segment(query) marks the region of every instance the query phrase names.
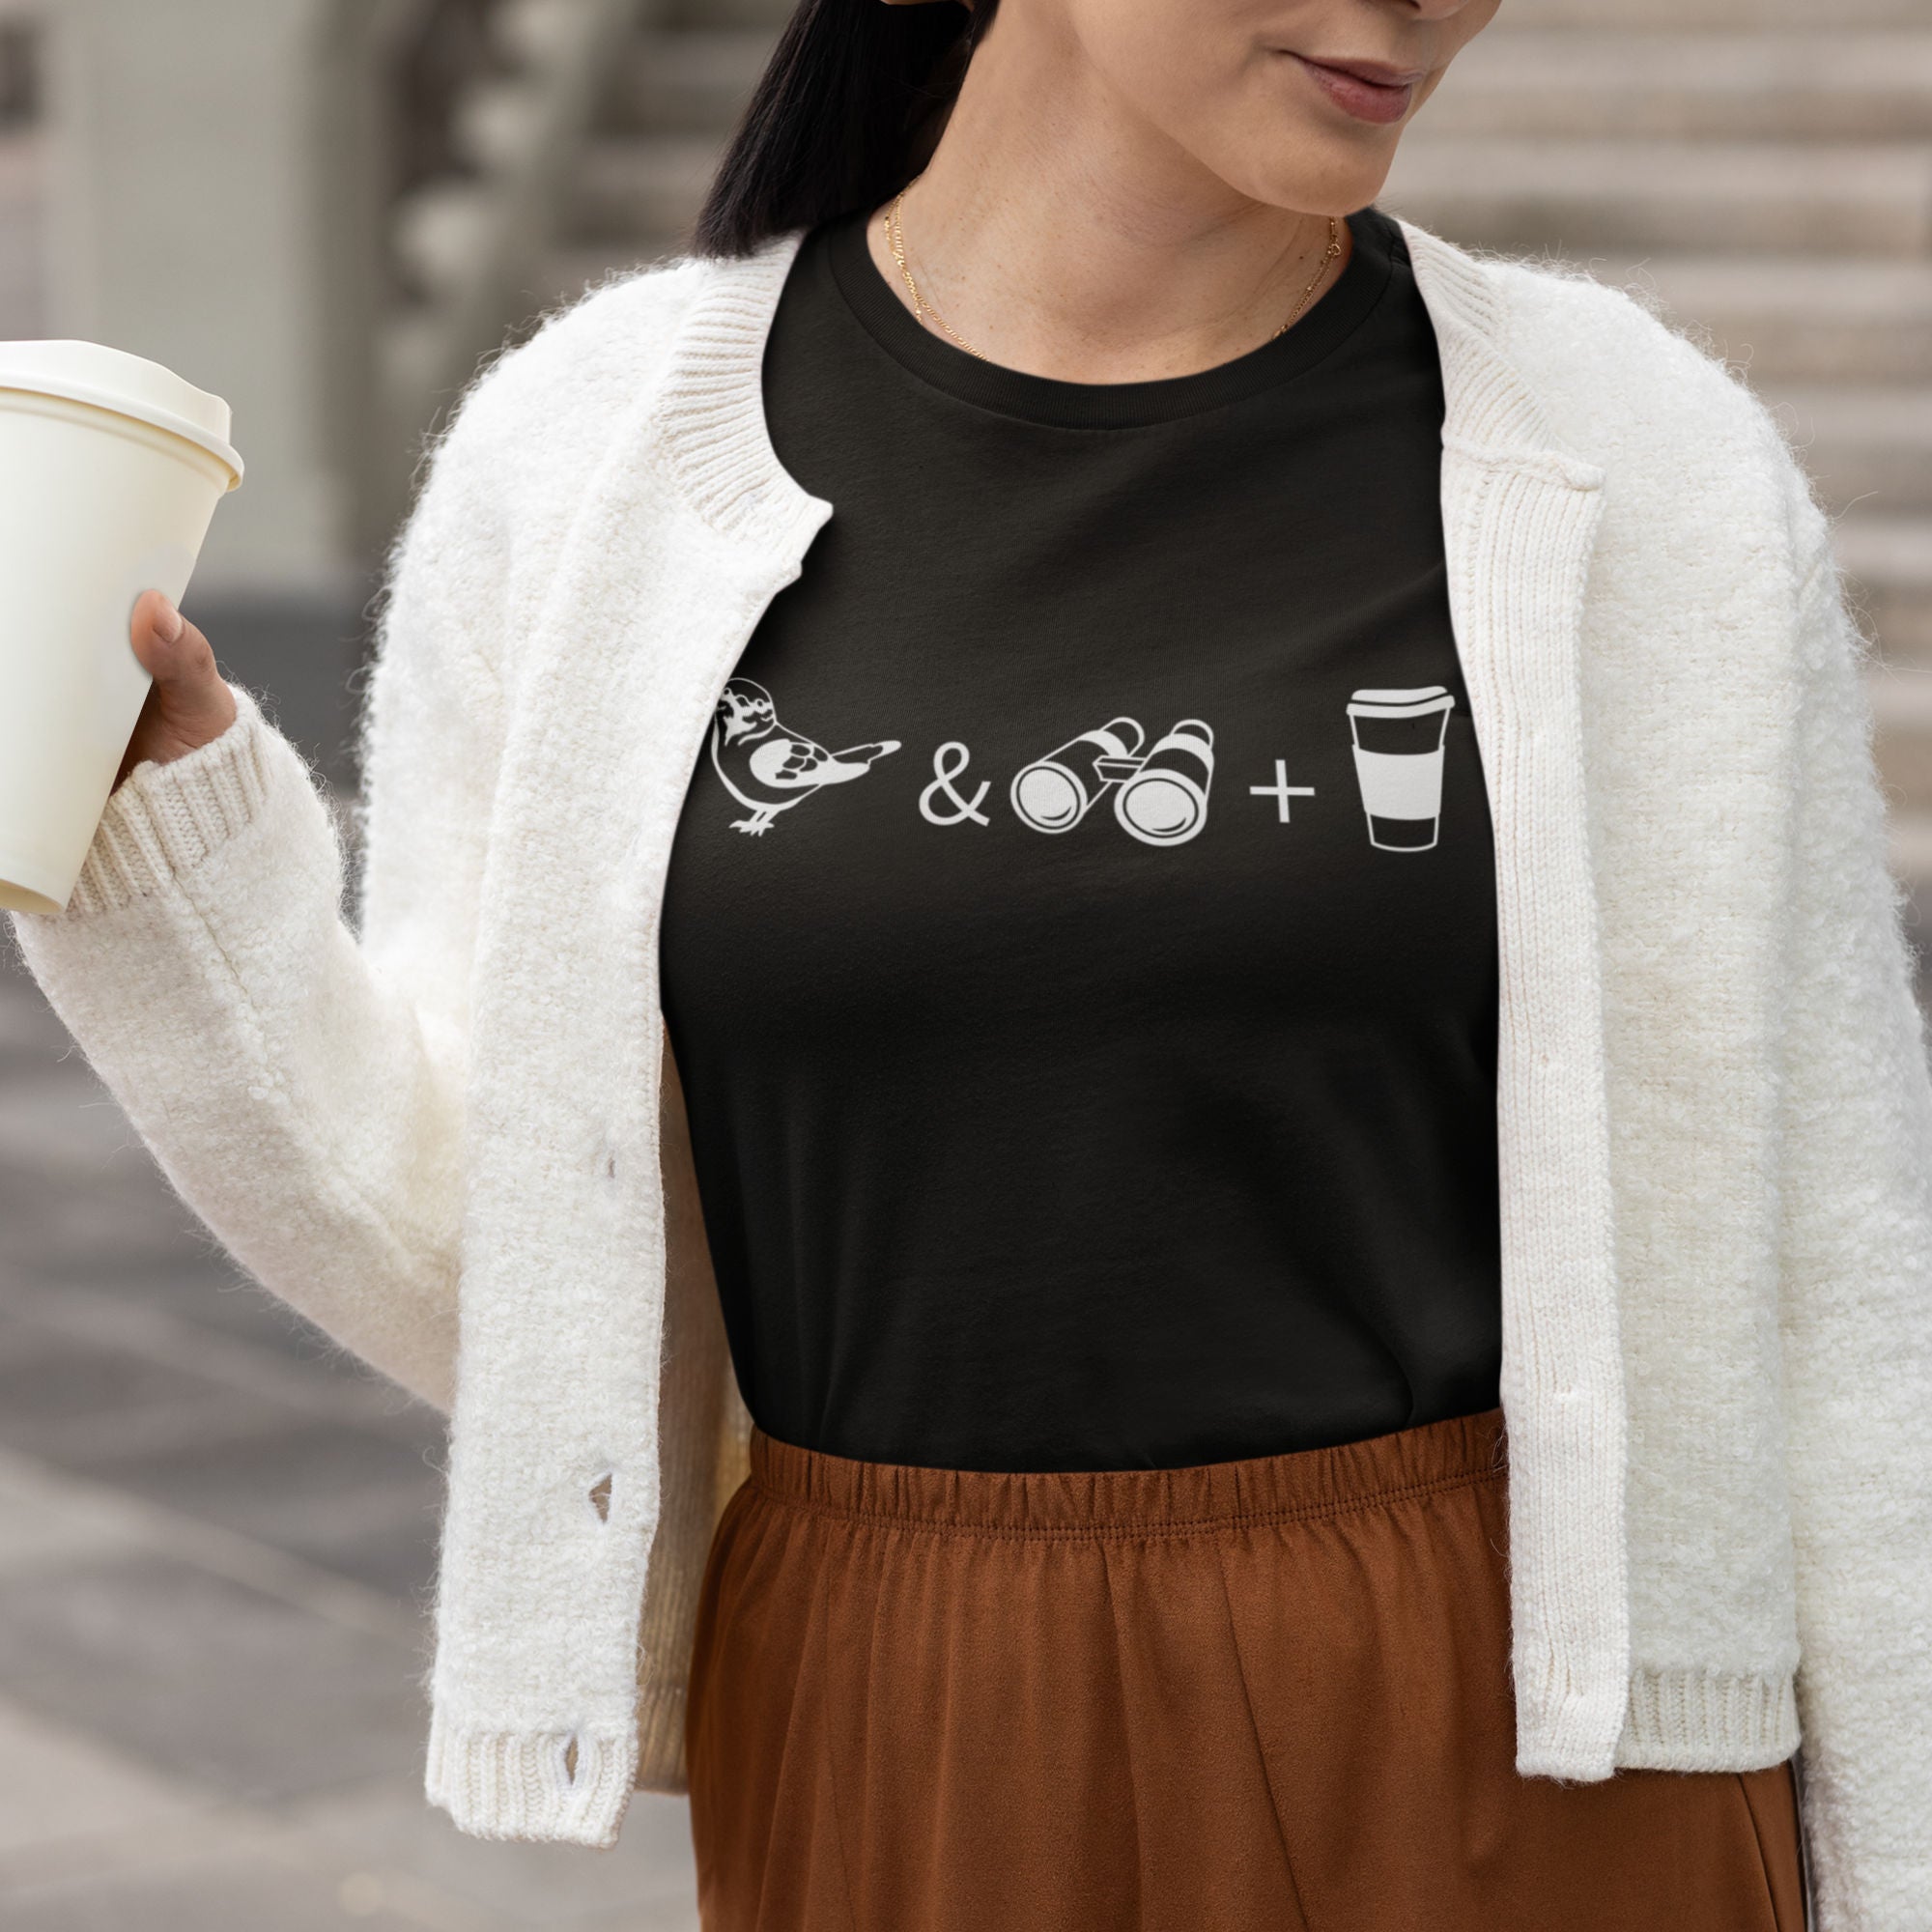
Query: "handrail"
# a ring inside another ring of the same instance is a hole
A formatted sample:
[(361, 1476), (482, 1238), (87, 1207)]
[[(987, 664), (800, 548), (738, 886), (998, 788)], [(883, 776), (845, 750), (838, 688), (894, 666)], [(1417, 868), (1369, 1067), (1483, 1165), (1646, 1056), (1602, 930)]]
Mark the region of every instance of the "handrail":
[(392, 217), (392, 244), (415, 301), (385, 327), (380, 364), (384, 405), (393, 419), (424, 424), (465, 384), (480, 358), (500, 344), (550, 233), (584, 134), (596, 110), (615, 53), (639, 17), (639, 0), (385, 0), (397, 53), (428, 25), (468, 18), (487, 39), (488, 58), (473, 60), (452, 110), (446, 138), (456, 167), (407, 184)]
[[(380, 0), (371, 24), (369, 71), (381, 76), (388, 122), (386, 200), (392, 209), (420, 188), (441, 177), (470, 173), (462, 143), (462, 121), (468, 97), (486, 80), (498, 60), (492, 31), (497, 0)], [(402, 268), (390, 250), (392, 275)]]
[(19, 0), (0, 0), (0, 128), (13, 129), (32, 125), (40, 116), (42, 101), (40, 7), (19, 4)]

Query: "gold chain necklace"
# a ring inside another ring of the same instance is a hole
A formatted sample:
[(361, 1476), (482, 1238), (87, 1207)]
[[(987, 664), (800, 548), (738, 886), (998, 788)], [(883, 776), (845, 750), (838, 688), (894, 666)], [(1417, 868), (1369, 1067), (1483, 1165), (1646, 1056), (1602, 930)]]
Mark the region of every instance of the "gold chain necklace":
[[(953, 330), (920, 290), (906, 258), (900, 208), (912, 182), (900, 189), (887, 211), (884, 224), (888, 246), (905, 283), (916, 318), (929, 321), (964, 350), (981, 360), (991, 359)], [(1285, 334), (1299, 318), (1331, 263), (1341, 252), (1339, 218), (1328, 217), (1328, 244), (1293, 312), (1274, 333), (1275, 337)]]

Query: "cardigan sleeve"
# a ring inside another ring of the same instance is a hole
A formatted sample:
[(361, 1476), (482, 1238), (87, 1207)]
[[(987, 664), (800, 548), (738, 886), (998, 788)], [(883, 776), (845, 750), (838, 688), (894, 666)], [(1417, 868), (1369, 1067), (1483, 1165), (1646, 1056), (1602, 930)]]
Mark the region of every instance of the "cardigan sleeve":
[(1781, 1322), (1801, 1658), (1797, 1680), (1808, 1848), (1821, 1932), (1926, 1932), (1932, 1901), (1932, 1079), (1902, 914), (1905, 895), (1888, 869), (1884, 798), (1872, 752), (1872, 714), (1863, 679), (1872, 654), (1847, 610), (1824, 517), (1804, 490), (1800, 505), (1804, 658), (1796, 722), (1798, 775), (1789, 945), (1783, 1140)]
[(172, 762), (140, 762), (109, 800), (73, 894), (61, 914), (13, 914), (19, 950), (51, 1004), (182, 1199), (248, 1272), (344, 1348), (445, 1412), (453, 1400), (469, 962), (503, 712), (497, 669), (508, 552), (497, 504), (494, 389), (514, 350), (476, 380), (438, 446), (387, 564), (375, 659), (361, 708), (364, 857), (355, 929), (344, 919), (345, 853), (337, 822), (301, 753), (265, 719), (254, 693), (237, 687), (238, 718), (217, 739)]

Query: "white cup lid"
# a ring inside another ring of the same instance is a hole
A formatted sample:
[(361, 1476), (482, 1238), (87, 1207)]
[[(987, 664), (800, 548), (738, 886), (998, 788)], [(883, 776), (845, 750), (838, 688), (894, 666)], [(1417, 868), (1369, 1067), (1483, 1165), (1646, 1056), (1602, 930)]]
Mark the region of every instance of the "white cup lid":
[(0, 387), (50, 394), (106, 409), (179, 435), (212, 453), (233, 472), (230, 490), (240, 486), (243, 471), (242, 460), (230, 442), (231, 410), (225, 399), (195, 387), (162, 364), (101, 344), (72, 339), (0, 340)]

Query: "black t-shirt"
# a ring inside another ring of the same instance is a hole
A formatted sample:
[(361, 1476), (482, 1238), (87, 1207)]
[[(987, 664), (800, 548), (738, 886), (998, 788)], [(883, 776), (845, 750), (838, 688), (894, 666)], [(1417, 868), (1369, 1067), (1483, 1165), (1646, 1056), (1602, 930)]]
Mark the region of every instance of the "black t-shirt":
[(1483, 773), (1450, 623), (1439, 506), (1441, 372), (1399, 228), (1367, 209), (1340, 279), (1289, 332), (1225, 364), (1175, 379), (1090, 386), (987, 364), (920, 325), (873, 266), (858, 215), (808, 235), (782, 291), (763, 364), (767, 421), (779, 459), (835, 511), (742, 651), (692, 775), (671, 857), (661, 932), (662, 1001), (687, 1095), (700, 1193), (735, 1369), (751, 1413), (773, 1436), (843, 1456), (969, 1469), (1182, 1465), (1352, 1440), (1497, 1404), (1501, 1320), (1494, 1096), (1497, 980), (1493, 855)]

